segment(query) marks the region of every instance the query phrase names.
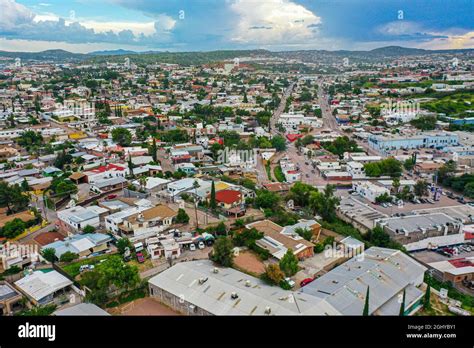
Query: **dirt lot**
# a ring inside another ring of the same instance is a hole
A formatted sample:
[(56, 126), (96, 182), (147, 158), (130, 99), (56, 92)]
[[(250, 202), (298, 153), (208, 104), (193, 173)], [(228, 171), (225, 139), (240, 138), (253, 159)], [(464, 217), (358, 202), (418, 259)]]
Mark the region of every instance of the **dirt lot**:
[(152, 315), (174, 316), (176, 315), (181, 315), (170, 308), (162, 304), (156, 300), (150, 297), (146, 297), (127, 303), (116, 308), (110, 309), (108, 311), (110, 314), (115, 315), (136, 316), (145, 315), (151, 316)]
[(253, 252), (249, 251), (241, 251), (234, 259), (235, 266), (250, 273), (258, 275), (264, 273), (265, 269), (265, 265)]

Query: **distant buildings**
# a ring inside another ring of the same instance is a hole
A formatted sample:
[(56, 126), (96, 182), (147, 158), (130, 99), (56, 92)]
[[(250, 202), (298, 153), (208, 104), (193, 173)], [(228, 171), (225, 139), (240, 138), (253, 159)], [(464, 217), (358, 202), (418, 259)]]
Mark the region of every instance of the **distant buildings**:
[(375, 135), (370, 135), (368, 139), (368, 146), (381, 153), (386, 153), (390, 151), (404, 149), (438, 148), (458, 145), (459, 139), (457, 134), (449, 132), (440, 132), (436, 133), (424, 132), (418, 135), (406, 136), (406, 137), (398, 135), (397, 136)]

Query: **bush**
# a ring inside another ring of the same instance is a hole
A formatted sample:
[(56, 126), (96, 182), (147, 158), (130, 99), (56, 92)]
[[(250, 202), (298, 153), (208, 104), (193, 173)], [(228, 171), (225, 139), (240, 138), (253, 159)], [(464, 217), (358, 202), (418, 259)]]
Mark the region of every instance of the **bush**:
[(90, 225), (88, 225), (83, 228), (83, 233), (85, 234), (94, 233), (96, 230), (96, 228)]
[(60, 261), (63, 262), (67, 262), (65, 263), (71, 262), (79, 257), (79, 255), (75, 253), (68, 251), (66, 252), (60, 256)]

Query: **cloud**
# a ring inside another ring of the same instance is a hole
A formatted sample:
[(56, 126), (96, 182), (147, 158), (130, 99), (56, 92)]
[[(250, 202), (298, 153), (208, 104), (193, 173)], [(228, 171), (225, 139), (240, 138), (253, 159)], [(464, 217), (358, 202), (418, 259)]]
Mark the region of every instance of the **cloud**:
[(13, 30), (19, 25), (26, 22), (30, 22), (34, 19), (34, 15), (29, 9), (22, 5), (17, 3), (13, 0), (0, 0), (0, 8), (2, 8), (2, 14), (0, 17), (0, 31), (8, 31)]
[(437, 33), (435, 33), (430, 30), (423, 28), (420, 24), (415, 22), (402, 20), (394, 21), (378, 27), (377, 31), (385, 37), (391, 37), (392, 39), (403, 40), (417, 40), (421, 41), (426, 40), (430, 40), (436, 38), (447, 38), (447, 36)]
[(155, 21), (145, 23), (129, 22), (101, 22), (89, 20), (84, 20), (83, 22), (67, 20), (52, 13), (35, 14), (26, 7), (12, 0), (0, 0), (0, 6), (3, 12), (0, 18), (0, 36), (10, 39), (38, 40), (73, 43), (108, 43), (142, 45), (149, 45), (155, 43), (170, 42), (170, 31), (174, 28), (176, 21), (170, 17), (163, 14), (156, 17)]
[[(304, 43), (315, 38), (315, 32), (313, 28), (321, 24), (321, 18), (303, 6), (289, 0), (269, 0), (258, 2), (251, 0), (235, 0), (230, 4), (230, 8), (237, 17), (237, 22), (230, 38), (231, 41), (242, 44), (272, 45)], [(268, 29), (266, 30), (248, 30), (249, 28), (256, 29)]]

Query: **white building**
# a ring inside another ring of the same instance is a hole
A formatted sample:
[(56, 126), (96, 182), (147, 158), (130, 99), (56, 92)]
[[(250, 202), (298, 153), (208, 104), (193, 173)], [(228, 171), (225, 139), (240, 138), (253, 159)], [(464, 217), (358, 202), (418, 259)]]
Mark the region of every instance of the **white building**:
[(77, 232), (81, 230), (85, 227), (89, 225), (93, 227), (98, 227), (100, 223), (100, 215), (108, 212), (107, 209), (96, 206), (93, 205), (85, 208), (81, 206), (78, 206), (63, 210), (58, 212), (58, 219), (61, 226), (67, 230), (74, 232)]
[(347, 166), (347, 172), (351, 174), (352, 179), (361, 179), (366, 177), (365, 173), (364, 166), (361, 162), (352, 161), (347, 163), (346, 168)]
[(321, 120), (316, 117), (306, 117), (302, 114), (283, 113), (280, 117), (278, 122), (284, 127), (287, 132), (289, 132), (297, 130), (299, 126), (306, 126), (318, 128), (322, 127), (323, 124)]
[(373, 203), (375, 203), (377, 197), (386, 193), (386, 194), (390, 194), (390, 192), (387, 188), (379, 186), (367, 181), (361, 182), (363, 181), (356, 181), (358, 182), (353, 182), (353, 190), (366, 199)]

